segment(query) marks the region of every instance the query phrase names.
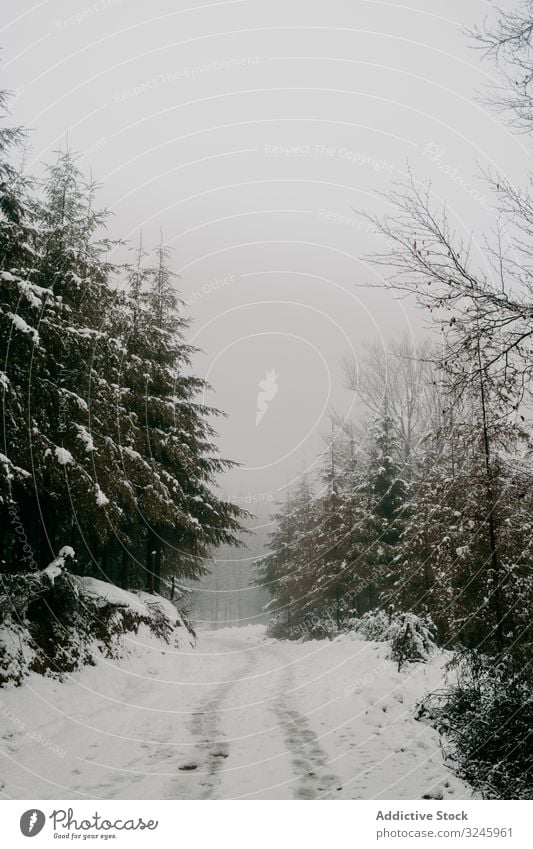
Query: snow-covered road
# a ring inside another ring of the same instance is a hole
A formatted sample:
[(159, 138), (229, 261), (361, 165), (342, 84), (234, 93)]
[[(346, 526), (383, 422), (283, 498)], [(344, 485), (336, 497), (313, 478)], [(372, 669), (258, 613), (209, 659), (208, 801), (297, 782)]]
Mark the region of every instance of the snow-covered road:
[(456, 799), (472, 797), (470, 792), (442, 763), (438, 733), (413, 718), (414, 704), (425, 692), (441, 685), (443, 659), (399, 671), (387, 657), (387, 645), (342, 637), (334, 641), (295, 643), (270, 641), (261, 626), (200, 633), (197, 647), (172, 650), (151, 639), (130, 641), (131, 655), (120, 663), (102, 660), (62, 683), (33, 675), (22, 687), (0, 690), (1, 778), (4, 798), (316, 799), (420, 798), (426, 795)]

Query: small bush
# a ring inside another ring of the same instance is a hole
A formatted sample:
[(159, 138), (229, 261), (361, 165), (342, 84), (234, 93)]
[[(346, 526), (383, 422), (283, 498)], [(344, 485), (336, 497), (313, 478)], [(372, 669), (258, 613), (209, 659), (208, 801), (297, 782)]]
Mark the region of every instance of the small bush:
[(310, 640), (333, 639), (338, 635), (339, 631), (336, 623), (327, 612), (323, 614), (317, 613), (308, 614), (299, 622), (290, 623), (286, 615), (279, 616), (270, 620), (267, 632), (270, 637), (277, 639), (299, 640), (297, 639)]
[(365, 612), (361, 618), (350, 620), (351, 630), (354, 630), (362, 639), (374, 641), (385, 641), (389, 639), (389, 631), (392, 619), (383, 610), (377, 609), (376, 610)]
[(456, 773), (487, 798), (510, 799), (533, 799), (533, 703), (531, 686), (523, 674), (511, 674), (503, 667), (491, 667), (488, 661), (475, 657), (461, 660), (456, 686), (448, 690), (431, 694), (419, 706), (417, 718), (427, 718), (445, 737), (448, 748), (447, 757)]
[(428, 662), (436, 646), (436, 629), (430, 618), (419, 616), (413, 613), (405, 613), (395, 614), (391, 612), (387, 613), (379, 608), (365, 613), (361, 618), (349, 620), (349, 629), (356, 632), (362, 639), (383, 642), (390, 642), (391, 648), (391, 659), (398, 663), (399, 670), (406, 662)]
[(337, 624), (329, 617), (322, 618), (318, 616), (309, 618), (308, 622), (304, 622), (303, 627), (304, 631), (303, 635), (305, 639), (329, 639), (331, 640), (338, 636), (339, 630)]
[(436, 646), (435, 640), (436, 630), (434, 625), (429, 617), (422, 617), (412, 613), (403, 613), (393, 619), (385, 635), (391, 644), (391, 658), (398, 663), (399, 670), (405, 662), (428, 662)]

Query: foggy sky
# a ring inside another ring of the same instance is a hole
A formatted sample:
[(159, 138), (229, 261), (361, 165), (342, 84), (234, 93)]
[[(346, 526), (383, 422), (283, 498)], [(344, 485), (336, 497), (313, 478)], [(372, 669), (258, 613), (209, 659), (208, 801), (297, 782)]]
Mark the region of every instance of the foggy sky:
[[(467, 2), (332, 2), (235, 0), (217, 3), (125, 0), (22, 2), (5, 9), (0, 41), (3, 48), (3, 88), (14, 90), (13, 121), (33, 128), (25, 167), (37, 171), (65, 141), (83, 153), (82, 168), (103, 183), (100, 200), (114, 212), (109, 233), (135, 241), (142, 227), (145, 245), (157, 245), (160, 228), (172, 249), (181, 292), (193, 318), (190, 340), (202, 349), (195, 369), (215, 387), (205, 400), (229, 414), (218, 425), (222, 453), (244, 464), (223, 478), (223, 489), (230, 497), (275, 502), (287, 484), (315, 462), (331, 407), (349, 417), (358, 403), (345, 388), (340, 359), (351, 351), (360, 356), (362, 343), (409, 331), (419, 340), (424, 333), (424, 318), (411, 304), (363, 284), (377, 281), (379, 270), (361, 258), (381, 246), (355, 212), (361, 209), (384, 213), (388, 203), (377, 195), (404, 178), (408, 162), (417, 178), (431, 180), (435, 199), (444, 198), (458, 231), (475, 234), (474, 251), (492, 219), (489, 192), (478, 175), (490, 166), (521, 182), (528, 162), (525, 138), (514, 135), (502, 118), (476, 100), (476, 92), (499, 78), (494, 67), (470, 46), (461, 28), (480, 23), (491, 7), (478, 0)], [(278, 389), (256, 425), (259, 384), (269, 373)]]

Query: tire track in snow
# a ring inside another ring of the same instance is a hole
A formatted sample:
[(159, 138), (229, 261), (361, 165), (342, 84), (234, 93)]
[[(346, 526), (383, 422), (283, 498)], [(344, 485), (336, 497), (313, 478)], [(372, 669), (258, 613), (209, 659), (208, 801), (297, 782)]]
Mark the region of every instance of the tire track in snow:
[[(250, 652), (247, 646), (247, 657), (241, 668), (220, 682), (215, 689), (193, 712), (190, 728), (198, 743), (190, 759), (178, 768), (184, 775), (191, 771), (199, 780), (200, 792), (194, 794), (189, 798), (214, 799), (221, 784), (220, 773), (230, 751), (227, 739), (222, 729), (220, 710), (223, 703), (231, 692), (248, 674), (256, 664), (255, 652)], [(202, 768), (202, 772), (197, 772), (198, 767)], [(235, 652), (235, 644), (230, 647)]]
[(340, 781), (333, 773), (323, 771), (329, 762), (327, 756), (321, 747), (317, 736), (311, 728), (305, 715), (297, 711), (290, 703), (290, 693), (294, 686), (294, 672), (292, 665), (285, 668), (280, 681), (280, 689), (273, 707), (283, 733), (287, 748), (291, 755), (291, 764), (296, 780), (293, 787), (293, 799), (305, 800), (337, 798)]

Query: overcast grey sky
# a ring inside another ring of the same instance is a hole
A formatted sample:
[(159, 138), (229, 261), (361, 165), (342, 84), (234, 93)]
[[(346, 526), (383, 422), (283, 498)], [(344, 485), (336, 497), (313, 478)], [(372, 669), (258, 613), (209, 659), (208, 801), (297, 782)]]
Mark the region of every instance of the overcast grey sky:
[[(512, 134), (505, 122), (475, 100), (475, 92), (498, 79), (495, 69), (470, 47), (460, 28), (480, 22), (491, 7), (480, 0), (387, 2), (283, 0), (231, 0), (223, 2), (112, 0), (22, 1), (5, 8), (0, 40), (3, 50), (3, 87), (14, 90), (13, 119), (32, 128), (28, 167), (38, 168), (67, 137), (71, 146), (83, 152), (82, 167), (103, 182), (101, 200), (114, 212), (111, 234), (134, 239), (143, 227), (145, 244), (157, 244), (161, 225), (181, 276), (180, 289), (193, 314), (192, 340), (204, 350), (196, 369), (215, 386), (207, 401), (227, 411), (229, 419), (219, 422), (221, 451), (244, 465), (224, 478), (226, 494), (242, 497), (251, 492), (275, 500), (286, 483), (316, 459), (330, 406), (349, 416), (355, 400), (344, 388), (340, 359), (352, 350), (359, 356), (362, 342), (410, 330), (417, 339), (424, 333), (421, 314), (386, 292), (360, 287), (377, 273), (360, 258), (380, 246), (353, 210), (386, 211), (386, 202), (376, 196), (405, 175), (407, 161), (419, 179), (431, 178), (435, 198), (445, 198), (458, 230), (474, 231), (476, 240), (492, 218), (478, 168), (494, 167), (521, 182), (529, 159), (525, 139)], [(277, 390), (257, 424), (259, 384), (268, 374), (266, 396)]]

